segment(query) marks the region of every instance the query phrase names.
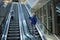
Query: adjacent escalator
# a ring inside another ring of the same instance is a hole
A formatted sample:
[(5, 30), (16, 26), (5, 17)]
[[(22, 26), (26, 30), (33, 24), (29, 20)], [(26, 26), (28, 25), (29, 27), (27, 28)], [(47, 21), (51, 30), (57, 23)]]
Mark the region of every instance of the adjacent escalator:
[[(32, 33), (35, 39), (36, 40), (42, 40), (39, 34), (37, 29), (36, 28), (35, 26), (32, 31), (32, 27), (29, 21), (29, 15), (27, 10), (25, 6), (25, 5), (22, 4), (22, 6), (21, 4), (24, 15), (25, 19), (27, 23), (27, 26), (29, 27), (27, 27), (31, 35)], [(34, 33), (31, 32), (34, 31)]]

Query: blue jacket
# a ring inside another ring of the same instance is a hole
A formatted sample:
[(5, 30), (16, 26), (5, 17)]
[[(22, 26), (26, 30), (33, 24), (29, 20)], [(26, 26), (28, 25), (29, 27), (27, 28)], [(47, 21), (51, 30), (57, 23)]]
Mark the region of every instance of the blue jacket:
[(36, 16), (32, 17), (29, 17), (29, 19), (30, 19), (32, 24), (35, 25), (37, 21), (37, 20)]

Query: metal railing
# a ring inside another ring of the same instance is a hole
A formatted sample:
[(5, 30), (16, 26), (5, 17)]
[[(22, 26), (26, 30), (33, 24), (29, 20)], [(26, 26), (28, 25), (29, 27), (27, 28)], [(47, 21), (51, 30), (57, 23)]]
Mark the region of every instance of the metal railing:
[[(4, 24), (2, 24), (2, 28), (4, 28), (2, 29), (3, 33), (2, 33), (2, 37), (1, 40), (6, 40), (9, 26), (9, 28), (10, 18), (11, 18), (11, 13), (10, 12), (6, 16), (3, 22)], [(11, 11), (11, 8), (10, 8), (10, 11)], [(4, 30), (3, 30), (4, 29)]]
[(19, 23), (20, 35), (20, 39), (23, 40), (24, 40), (23, 37), (24, 33), (23, 32), (22, 22), (21, 18), (22, 19), (20, 14), (22, 13), (20, 8), (21, 4), (19, 2), (18, 7), (18, 13), (19, 19)]
[[(20, 25), (20, 37), (21, 37), (21, 40), (25, 40), (27, 38), (31, 39), (33, 37), (29, 33), (27, 29), (27, 25), (23, 14), (23, 10), (22, 10), (21, 4), (20, 4), (18, 9), (19, 9), (20, 12), (19, 15), (20, 20), (19, 21), (20, 21), (20, 24), (19, 25)], [(23, 32), (22, 29), (23, 29)], [(20, 9), (19, 8), (20, 8)]]

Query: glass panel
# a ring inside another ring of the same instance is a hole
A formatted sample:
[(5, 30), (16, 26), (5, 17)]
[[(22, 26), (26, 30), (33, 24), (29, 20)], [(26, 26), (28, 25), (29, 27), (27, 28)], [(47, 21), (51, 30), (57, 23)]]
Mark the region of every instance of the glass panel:
[(43, 15), (46, 15), (46, 4), (43, 8)]
[(48, 6), (48, 25), (49, 23), (48, 27), (49, 25), (49, 29), (52, 33), (52, 13), (51, 6), (51, 2), (49, 2), (47, 6)]
[(40, 8), (40, 16), (42, 16), (42, 8)]

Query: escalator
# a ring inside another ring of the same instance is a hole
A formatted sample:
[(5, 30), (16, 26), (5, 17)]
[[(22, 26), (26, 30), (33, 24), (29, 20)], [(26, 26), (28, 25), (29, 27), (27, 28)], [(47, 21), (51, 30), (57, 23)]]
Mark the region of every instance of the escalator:
[(20, 34), (19, 23), (18, 14), (18, 10), (17, 6), (18, 8), (17, 4), (13, 4), (13, 10), (15, 11), (12, 12), (14, 16), (13, 15), (13, 19), (11, 16), (11, 18), (8, 31), (7, 38), (7, 40), (20, 40)]
[(18, 21), (14, 20), (11, 20), (10, 23), (8, 32), (7, 39), (8, 40), (20, 40), (20, 32), (19, 34), (20, 30), (19, 32), (19, 27), (18, 23), (19, 25)]
[(25, 5), (22, 4), (22, 6), (21, 4), (24, 15), (25, 19), (27, 23), (27, 26), (29, 27), (27, 27), (29, 31), (29, 32), (31, 35), (34, 34), (33, 37), (34, 35), (34, 40), (42, 40), (35, 26), (33, 29), (34, 33), (32, 33), (32, 27), (29, 21), (29, 15), (27, 10), (25, 6)]

